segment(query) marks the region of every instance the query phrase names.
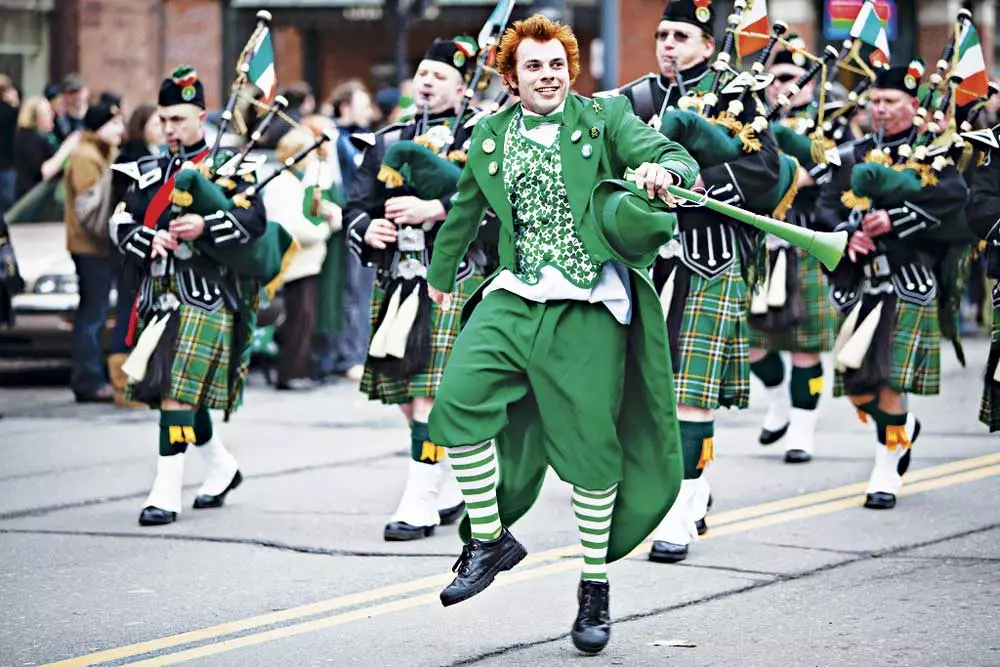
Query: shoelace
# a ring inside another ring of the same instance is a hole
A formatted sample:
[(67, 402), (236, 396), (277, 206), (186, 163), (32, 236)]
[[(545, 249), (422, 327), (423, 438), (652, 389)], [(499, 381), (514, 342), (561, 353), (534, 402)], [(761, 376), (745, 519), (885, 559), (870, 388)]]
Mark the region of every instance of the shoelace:
[(461, 575), (466, 574), (465, 570), (471, 562), (471, 561), (475, 548), (473, 543), (465, 544), (460, 555), (453, 566), (452, 571)]

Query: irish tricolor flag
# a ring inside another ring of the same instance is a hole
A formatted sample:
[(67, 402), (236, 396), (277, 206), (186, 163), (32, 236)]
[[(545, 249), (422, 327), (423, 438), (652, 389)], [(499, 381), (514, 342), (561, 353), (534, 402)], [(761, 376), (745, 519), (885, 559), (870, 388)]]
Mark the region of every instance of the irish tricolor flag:
[(874, 48), (875, 52), (870, 56), (873, 63), (889, 65), (889, 46), (886, 32), (882, 23), (877, 14), (872, 0), (866, 0), (854, 22), (850, 31), (850, 36)]
[(253, 49), (249, 63), (249, 79), (264, 92), (263, 102), (269, 104), (275, 96), (277, 85), (274, 63), (274, 51), (269, 29), (264, 27)]
[(738, 54), (741, 58), (749, 54), (754, 53), (762, 49), (767, 45), (769, 38), (745, 34), (752, 33), (767, 35), (770, 31), (766, 5), (766, 0), (750, 0), (744, 14), (737, 32), (736, 43)]
[(958, 62), (952, 74), (963, 79), (956, 90), (956, 105), (963, 106), (988, 94), (988, 81), (983, 52), (976, 29), (972, 24), (968, 23), (957, 48)]

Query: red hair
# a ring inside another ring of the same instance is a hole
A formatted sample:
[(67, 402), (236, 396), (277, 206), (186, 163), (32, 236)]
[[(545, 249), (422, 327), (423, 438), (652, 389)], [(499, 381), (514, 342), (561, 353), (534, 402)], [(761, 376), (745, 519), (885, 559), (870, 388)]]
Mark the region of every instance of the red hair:
[(517, 81), (516, 65), (516, 51), (523, 40), (532, 40), (543, 42), (557, 40), (561, 42), (566, 53), (571, 86), (575, 82), (580, 71), (580, 55), (578, 42), (571, 29), (567, 26), (549, 19), (539, 14), (535, 14), (527, 19), (515, 22), (504, 33), (498, 46), (496, 69), (506, 87), (516, 94), (508, 82), (508, 76)]

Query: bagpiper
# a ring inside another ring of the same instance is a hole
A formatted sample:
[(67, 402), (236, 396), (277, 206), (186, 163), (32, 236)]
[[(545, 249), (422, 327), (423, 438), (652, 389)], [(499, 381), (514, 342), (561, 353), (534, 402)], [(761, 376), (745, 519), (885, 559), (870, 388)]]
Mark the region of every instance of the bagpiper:
[[(666, 513), (680, 485), (681, 465), (667, 344), (661, 310), (646, 269), (660, 246), (671, 237), (676, 221), (663, 200), (668, 185), (691, 185), (697, 167), (685, 150), (639, 121), (625, 98), (589, 99), (569, 92), (580, 70), (578, 43), (570, 28), (537, 15), (511, 25), (500, 42), (497, 70), (520, 101), (477, 124), (454, 205), (439, 233), (429, 276), (432, 299), (445, 306), (456, 291), (455, 277), (488, 207), (496, 213), (500, 224), (500, 269), (465, 308), (469, 316), (452, 352), (430, 420), (432, 439), (447, 447), (469, 512), (461, 531), (467, 542), (454, 568), (457, 576), (440, 594), (443, 606), (454, 605), (483, 591), (499, 572), (513, 568), (527, 553), (508, 528), (535, 503), (550, 465), (573, 488), (572, 499), (585, 559), (578, 589), (578, 612), (570, 635), (581, 652), (598, 653), (608, 644), (611, 628), (607, 563), (624, 557), (644, 539)], [(620, 180), (628, 169), (635, 169), (635, 185)]]
[(968, 226), (985, 243), (986, 261), (986, 275), (996, 281), (992, 293), (992, 326), (990, 350), (984, 378), (984, 386), (979, 415), (979, 420), (993, 432), (1000, 430), (1000, 124), (990, 130), (993, 146), (986, 155), (983, 163), (973, 174), (968, 205), (966, 213)]
[[(115, 167), (135, 180), (110, 221), (111, 236), (140, 285), (130, 333), (137, 346), (122, 368), (130, 370), (132, 382), (127, 389), (128, 399), (144, 402), (159, 410), (159, 455), (154, 483), (138, 517), (141, 526), (173, 523), (181, 511), (185, 453), (191, 444), (206, 458), (208, 472), (194, 499), (193, 509), (222, 507), (228, 493), (240, 485), (242, 477), (238, 464), (214, 430), (210, 410), (223, 410), (227, 417), (240, 406), (257, 303), (257, 283), (243, 281), (212, 256), (212, 251), (239, 246), (262, 236), (267, 225), (263, 204), (257, 199), (246, 200), (245, 205), (204, 215), (179, 210), (174, 194), (175, 180), (185, 167), (197, 169), (211, 177), (234, 156), (229, 150), (213, 153), (205, 143), (206, 110), (203, 84), (193, 68), (181, 65), (162, 81), (158, 96), (159, 111), (169, 154), (150, 157)], [(233, 189), (241, 193), (254, 181), (251, 173), (229, 177)], [(144, 335), (157, 346), (152, 353), (143, 342)], [(137, 359), (145, 352), (149, 356), (148, 364)]]
[[(752, 297), (749, 309), (751, 372), (765, 385), (769, 405), (758, 439), (763, 446), (785, 440), (784, 460), (788, 463), (805, 463), (812, 459), (819, 401), (823, 390), (824, 371), (820, 354), (832, 350), (837, 328), (837, 316), (829, 299), (827, 282), (821, 263), (812, 256), (769, 234), (766, 239), (768, 256), (768, 274), (760, 291)], [(776, 109), (782, 96), (789, 101), (787, 113), (771, 127), (781, 152), (793, 156), (797, 163), (796, 186), (790, 192), (791, 199), (776, 212), (788, 222), (807, 229), (815, 228), (815, 205), (819, 192), (813, 181), (824, 168), (813, 161), (808, 135), (815, 120), (815, 81), (799, 88), (797, 84), (807, 72), (800, 38), (790, 34), (786, 40), (792, 46), (776, 53), (769, 71), (776, 80), (766, 91), (769, 104)], [(792, 367), (788, 383), (781, 352), (791, 352)]]
[(432, 303), (427, 296), (426, 271), (434, 252), (436, 235), (452, 204), (470, 130), (465, 118), (457, 118), (476, 51), (476, 42), (464, 37), (450, 40), (436, 39), (418, 66), (413, 82), (418, 112), (413, 119), (359, 138), (366, 152), (351, 188), (343, 217), (348, 230), (350, 246), (364, 264), (376, 268), (377, 283), (372, 304), (372, 334), (360, 390), (371, 399), (399, 406), (409, 423), (411, 459), (405, 487), (396, 510), (384, 528), (385, 541), (417, 540), (432, 534), (437, 526), (456, 522), (465, 508), (443, 449), (430, 439), (427, 423), (459, 326), (460, 307), (482, 282), (486, 257), (476, 246), (464, 256), (459, 272), (455, 306), (446, 309)]
[[(690, 542), (706, 529), (704, 519), (710, 500), (708, 482), (701, 474), (715, 455), (713, 411), (721, 407), (746, 409), (749, 398), (749, 345), (746, 318), (747, 280), (757, 254), (760, 234), (706, 208), (680, 208), (678, 237), (665, 245), (653, 265), (653, 279), (663, 304), (671, 350), (681, 439), (685, 463), (685, 479), (677, 500), (655, 533), (649, 559), (658, 562), (676, 562), (686, 559)], [(659, 74), (643, 77), (614, 91), (630, 100), (639, 118), (666, 133), (670, 128), (666, 117), (691, 106), (692, 99), (701, 106), (716, 85), (708, 62), (716, 50), (714, 36), (714, 10), (708, 1), (681, 0), (668, 2), (655, 33)], [(695, 155), (692, 148), (695, 138), (712, 147), (730, 138), (723, 127), (703, 127), (697, 131), (700, 136), (679, 140), (698, 159), (701, 169), (697, 183), (714, 199), (769, 215), (774, 205), (760, 205), (754, 197), (777, 190), (779, 182), (779, 153), (766, 124), (746, 142), (757, 144), (731, 159), (713, 159), (714, 149)], [(763, 104), (755, 91), (746, 95), (745, 111), (733, 123), (747, 131)]]
[[(937, 169), (911, 161), (921, 66), (913, 62), (880, 70), (870, 91), (869, 104), (873, 134), (839, 148), (839, 166), (832, 166), (832, 179), (823, 186), (816, 208), (817, 222), (824, 229), (848, 230), (851, 234), (846, 256), (832, 277), (831, 297), (838, 310), (845, 318), (832, 351), (836, 372), (834, 396), (848, 396), (863, 423), (874, 422), (876, 434), (874, 463), (867, 488), (865, 506), (872, 509), (892, 509), (911, 459), (911, 448), (920, 433), (920, 422), (908, 407), (907, 395), (938, 395), (940, 386), (939, 278), (936, 272), (944, 245), (939, 241), (952, 230), (963, 231), (967, 188), (954, 165), (939, 164)], [(909, 181), (917, 186), (909, 191), (898, 184)]]

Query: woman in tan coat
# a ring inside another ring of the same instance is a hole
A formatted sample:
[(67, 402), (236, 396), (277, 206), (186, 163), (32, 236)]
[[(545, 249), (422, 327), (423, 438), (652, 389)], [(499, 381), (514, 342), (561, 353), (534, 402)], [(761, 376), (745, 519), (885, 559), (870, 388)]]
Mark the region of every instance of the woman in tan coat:
[(65, 211), (67, 248), (73, 259), (77, 271), (79, 300), (73, 327), (73, 364), (70, 385), (78, 402), (111, 402), (114, 398), (114, 391), (107, 381), (101, 341), (109, 309), (109, 296), (112, 280), (108, 223), (111, 213), (112, 194), (110, 166), (114, 160), (124, 132), (124, 122), (116, 104), (103, 103), (89, 107), (84, 118), (84, 130), (78, 146), (70, 155), (66, 170), (66, 190)]

